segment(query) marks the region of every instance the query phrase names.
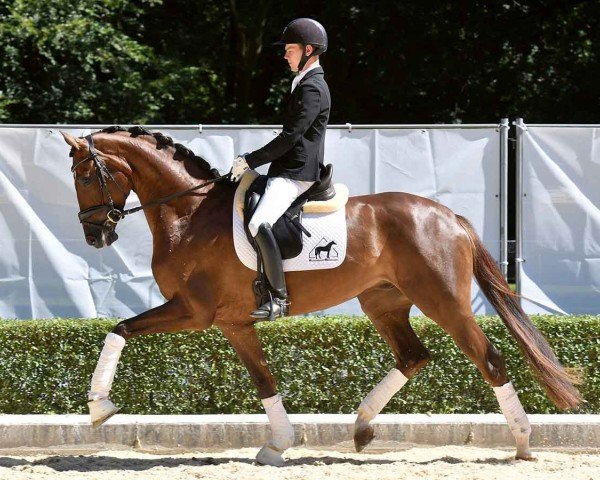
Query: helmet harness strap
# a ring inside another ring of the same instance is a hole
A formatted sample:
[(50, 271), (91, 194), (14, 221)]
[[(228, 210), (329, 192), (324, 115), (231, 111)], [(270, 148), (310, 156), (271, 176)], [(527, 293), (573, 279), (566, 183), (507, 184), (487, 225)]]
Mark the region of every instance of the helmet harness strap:
[(310, 55), (306, 55), (306, 51), (307, 45), (303, 45), (303, 49), (302, 56), (298, 65), (298, 72), (301, 72), (309, 59), (311, 57), (316, 54), (316, 49), (313, 45), (313, 50), (311, 54)]

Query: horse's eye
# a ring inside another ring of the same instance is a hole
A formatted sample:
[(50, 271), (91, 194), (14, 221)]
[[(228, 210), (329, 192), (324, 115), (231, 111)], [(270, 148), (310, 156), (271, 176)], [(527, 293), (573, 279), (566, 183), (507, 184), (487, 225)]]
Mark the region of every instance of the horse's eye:
[(92, 176), (90, 175), (85, 176), (79, 177), (78, 181), (81, 185), (85, 187), (89, 186), (92, 182)]

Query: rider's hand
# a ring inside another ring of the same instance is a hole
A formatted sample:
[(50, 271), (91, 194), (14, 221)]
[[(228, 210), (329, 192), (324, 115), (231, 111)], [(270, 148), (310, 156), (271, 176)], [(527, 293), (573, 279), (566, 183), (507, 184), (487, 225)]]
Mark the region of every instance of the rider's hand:
[(240, 155), (234, 160), (232, 168), (230, 172), (230, 180), (237, 183), (249, 167), (245, 159), (245, 155)]

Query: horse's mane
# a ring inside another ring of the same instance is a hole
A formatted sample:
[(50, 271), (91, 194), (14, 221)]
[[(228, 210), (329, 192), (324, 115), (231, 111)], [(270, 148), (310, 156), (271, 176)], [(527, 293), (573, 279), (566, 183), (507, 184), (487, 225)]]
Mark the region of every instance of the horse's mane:
[(206, 160), (196, 154), (188, 148), (179, 143), (174, 143), (173, 139), (160, 132), (152, 132), (141, 126), (134, 126), (127, 129), (119, 126), (112, 126), (103, 129), (99, 132), (106, 133), (113, 133), (122, 131), (130, 133), (131, 137), (146, 136), (152, 136), (156, 141), (157, 149), (161, 149), (167, 146), (173, 147), (175, 151), (184, 157), (195, 161), (203, 169), (209, 171), (215, 179), (220, 176), (219, 171), (211, 166)]

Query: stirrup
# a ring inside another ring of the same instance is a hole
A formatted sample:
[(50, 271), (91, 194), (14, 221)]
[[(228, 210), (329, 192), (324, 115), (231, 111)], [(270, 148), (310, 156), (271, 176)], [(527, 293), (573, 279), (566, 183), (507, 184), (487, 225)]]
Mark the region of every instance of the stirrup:
[(278, 318), (287, 316), (290, 304), (287, 298), (282, 299), (274, 296), (269, 290), (269, 300), (262, 305), (256, 310), (251, 313), (251, 317), (255, 318), (258, 320), (267, 320), (272, 321)]

